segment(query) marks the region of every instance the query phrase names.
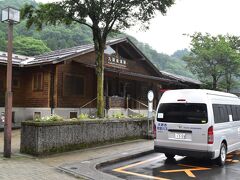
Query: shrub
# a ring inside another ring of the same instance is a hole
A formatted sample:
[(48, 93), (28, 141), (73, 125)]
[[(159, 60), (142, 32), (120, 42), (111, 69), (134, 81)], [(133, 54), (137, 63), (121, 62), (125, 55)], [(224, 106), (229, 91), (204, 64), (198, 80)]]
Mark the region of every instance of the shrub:
[(129, 115), (130, 118), (144, 118), (146, 116), (143, 114), (139, 114), (135, 115)]
[(89, 119), (89, 115), (87, 114), (81, 113), (78, 117), (78, 119)]
[(51, 114), (53, 115), (43, 117), (41, 118), (36, 118), (35, 121), (63, 121), (63, 118), (62, 117), (55, 114)]
[(112, 115), (113, 118), (121, 119), (119, 118), (125, 118), (125, 115), (122, 113), (119, 112)]

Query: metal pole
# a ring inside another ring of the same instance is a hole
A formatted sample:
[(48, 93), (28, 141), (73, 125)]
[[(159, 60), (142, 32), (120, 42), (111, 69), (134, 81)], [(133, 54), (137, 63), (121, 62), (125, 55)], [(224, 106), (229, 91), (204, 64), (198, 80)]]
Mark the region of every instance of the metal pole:
[[(147, 136), (149, 139), (149, 126), (150, 116), (150, 112), (148, 108), (148, 117), (147, 122), (148, 122), (147, 125)], [(150, 102), (148, 102), (148, 107), (150, 106)]]
[(7, 83), (6, 81), (7, 86), (5, 100), (5, 115), (4, 134), (4, 157), (9, 158), (11, 157), (11, 142), (12, 124), (12, 59), (13, 41), (13, 22), (10, 21), (8, 25), (8, 54), (7, 73)]

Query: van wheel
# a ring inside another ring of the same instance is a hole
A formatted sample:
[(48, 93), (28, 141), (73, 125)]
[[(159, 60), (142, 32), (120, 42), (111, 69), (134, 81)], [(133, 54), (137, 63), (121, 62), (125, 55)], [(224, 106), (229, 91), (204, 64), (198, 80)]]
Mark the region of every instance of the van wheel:
[(222, 143), (220, 149), (220, 154), (218, 158), (217, 157), (216, 161), (219, 166), (224, 166), (226, 160), (227, 148), (225, 144), (226, 143)]
[(174, 154), (166, 153), (165, 152), (165, 156), (169, 159), (172, 159), (176, 156)]

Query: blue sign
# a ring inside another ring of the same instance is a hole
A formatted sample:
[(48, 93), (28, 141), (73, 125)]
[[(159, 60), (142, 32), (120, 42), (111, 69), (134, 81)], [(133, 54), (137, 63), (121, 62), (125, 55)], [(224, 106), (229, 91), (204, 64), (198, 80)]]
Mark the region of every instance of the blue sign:
[(162, 131), (167, 130), (167, 124), (165, 123), (158, 123), (157, 130), (158, 130)]

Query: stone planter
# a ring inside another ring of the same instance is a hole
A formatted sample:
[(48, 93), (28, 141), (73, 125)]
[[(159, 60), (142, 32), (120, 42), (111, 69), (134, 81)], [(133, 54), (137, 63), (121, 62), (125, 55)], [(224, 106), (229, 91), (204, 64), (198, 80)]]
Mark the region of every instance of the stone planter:
[(73, 150), (95, 146), (104, 144), (117, 142), (125, 140), (141, 138), (146, 135), (147, 127), (147, 122), (146, 117), (145, 119), (103, 120), (88, 120), (74, 121), (52, 122), (36, 122), (28, 121), (22, 122), (21, 135), (21, 145), (20, 149), (21, 153), (25, 153), (35, 155), (44, 155)]

